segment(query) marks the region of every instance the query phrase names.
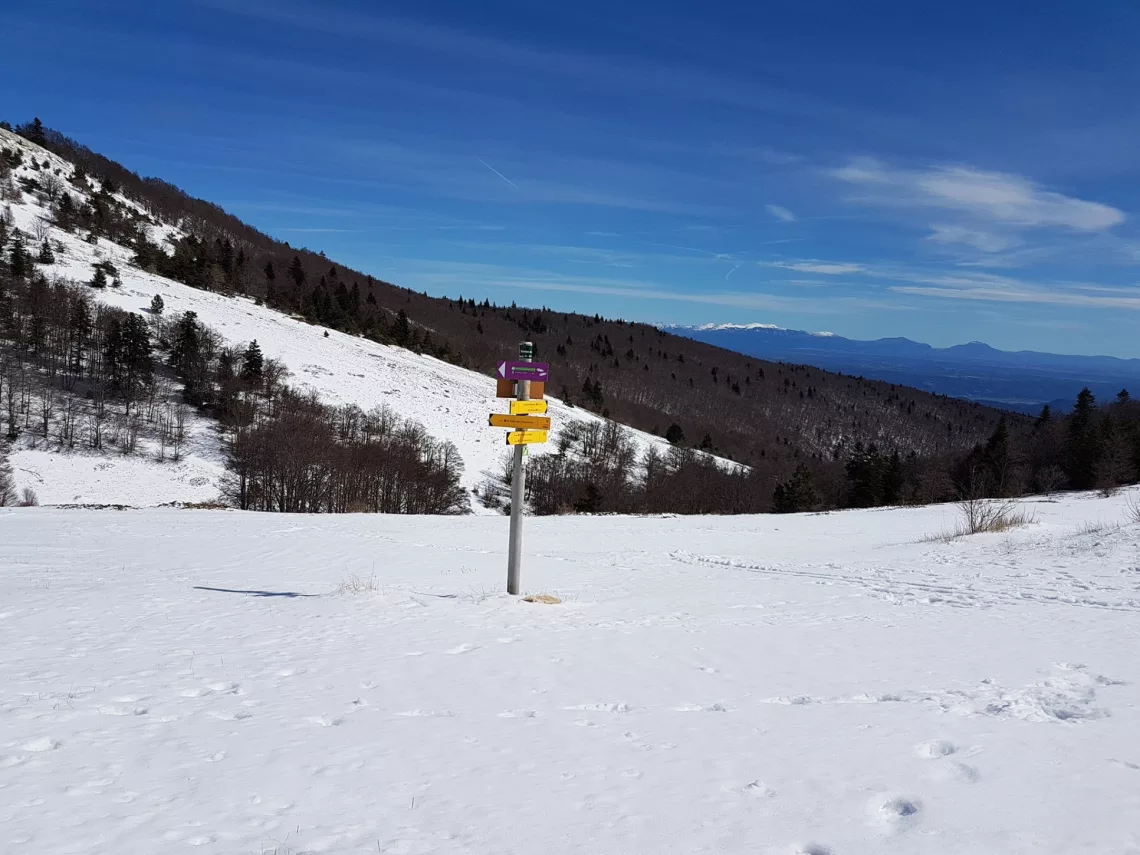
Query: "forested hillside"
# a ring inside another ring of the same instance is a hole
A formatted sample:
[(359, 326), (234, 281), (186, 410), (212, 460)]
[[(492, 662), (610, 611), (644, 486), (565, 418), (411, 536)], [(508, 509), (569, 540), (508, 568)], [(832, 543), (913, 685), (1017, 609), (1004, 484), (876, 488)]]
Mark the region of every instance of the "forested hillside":
[[(343, 332), (424, 352), (486, 374), (524, 338), (534, 341), (540, 358), (552, 364), (552, 394), (571, 404), (669, 439), (676, 455), (634, 460), (621, 443), (566, 442), (562, 464), (548, 463), (535, 483), (547, 484), (559, 499), (543, 503), (550, 510), (671, 510), (678, 492), (700, 492), (710, 500), (686, 506), (705, 511), (805, 510), (810, 508), (944, 500), (966, 493), (1014, 494), (1025, 490), (1114, 485), (1134, 478), (1140, 459), (1136, 406), (1125, 395), (1109, 409), (1086, 404), (1071, 420), (1030, 419), (912, 389), (793, 365), (760, 361), (638, 324), (598, 316), (494, 305), (474, 294), (435, 299), (342, 267), (322, 255), (280, 242), (160, 180), (142, 177), (34, 121), (18, 128), (20, 136), (75, 165), (67, 172), (13, 148), (0, 153), (0, 197), (17, 202), (28, 193), (50, 212), (50, 226), (94, 242), (102, 238), (131, 248), (136, 267), (220, 295), (245, 295), (268, 307)], [(138, 394), (131, 376), (138, 322), (109, 313), (89, 321), (106, 337), (127, 329), (126, 345), (101, 343), (99, 352), (70, 356), (74, 309), (43, 308), (83, 304), (81, 289), (102, 289), (116, 282), (114, 265), (97, 264), (86, 283), (51, 282), (37, 270), (51, 261), (52, 245), (47, 234), (21, 234), (8, 220), (0, 233), (5, 282), (0, 282), (1, 335), (21, 372), (49, 341), (51, 382), (67, 383), (69, 360), (107, 372), (105, 387), (122, 401), (125, 419)], [(202, 369), (185, 362), (169, 322), (147, 326), (167, 365), (185, 385), (185, 403), (231, 417), (228, 393), (239, 355), (216, 347)], [(697, 476), (671, 483), (659, 476), (698, 463), (690, 449), (713, 451), (749, 467), (738, 472), (696, 465)], [(291, 406), (297, 427), (322, 423), (334, 437), (335, 414)], [(167, 431), (151, 407), (157, 437)], [(357, 499), (332, 502), (344, 510)], [(276, 444), (263, 433), (262, 449)], [(210, 374), (204, 386), (194, 371)], [(8, 379), (6, 391), (23, 388)]]
[(336, 264), (322, 255), (274, 239), (245, 224), (213, 204), (193, 198), (157, 178), (143, 178), (58, 133), (34, 124), (20, 127), (26, 137), (78, 165), (85, 174), (107, 179), (105, 195), (118, 193), (138, 202), (156, 221), (179, 224), (187, 236), (162, 249), (143, 239), (131, 219), (117, 216), (113, 203), (95, 204), (90, 211), (60, 210), (61, 220), (137, 247), (139, 265), (200, 288), (261, 297), (271, 306), (299, 314), (324, 325), (436, 353), (485, 372), (523, 337), (535, 340), (541, 357), (557, 366), (554, 393), (563, 388), (571, 399), (643, 428), (664, 430), (675, 420), (697, 444), (708, 434), (715, 447), (743, 462), (754, 462), (762, 450), (779, 456), (794, 444), (804, 454), (826, 456), (857, 441), (878, 441), (925, 453), (959, 447), (982, 434), (997, 421), (994, 411), (930, 395), (831, 374), (752, 360), (643, 325), (585, 315), (491, 305), (475, 294), (434, 299)]

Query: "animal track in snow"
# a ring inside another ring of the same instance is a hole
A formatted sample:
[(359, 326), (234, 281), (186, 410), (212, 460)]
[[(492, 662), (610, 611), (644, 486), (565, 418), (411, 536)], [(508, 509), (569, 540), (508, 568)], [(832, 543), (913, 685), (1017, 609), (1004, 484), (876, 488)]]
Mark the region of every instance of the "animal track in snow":
[(457, 646), (446, 651), (449, 655), (456, 655), (466, 653), (471, 651), (477, 649), (477, 645), (466, 643)]
[(883, 799), (873, 799), (869, 805), (872, 823), (889, 832), (900, 831), (912, 825), (918, 821), (922, 808), (921, 802), (912, 798), (900, 796), (896, 796)]
[(957, 752), (957, 746), (950, 742), (945, 740), (933, 740), (933, 741), (922, 743), (916, 746), (916, 752), (918, 756), (927, 759), (936, 759), (948, 756)]
[(45, 736), (30, 741), (20, 746), (24, 751), (33, 752), (44, 752), (54, 750), (60, 747), (61, 743), (57, 740)]
[(99, 707), (97, 709), (100, 714), (114, 716), (139, 716), (147, 714), (150, 711), (145, 707), (136, 707), (120, 704), (112, 704)]
[(233, 712), (217, 711), (211, 711), (209, 714), (214, 718), (224, 721), (235, 721), (244, 720), (252, 717), (252, 714), (243, 710)]
[(574, 711), (604, 712), (611, 713), (625, 713), (630, 712), (632, 708), (627, 703), (591, 703), (564, 707), (565, 710)]
[(726, 712), (730, 709), (727, 705), (721, 702), (716, 702), (709, 704), (690, 704), (677, 707), (676, 710), (680, 712)]
[(538, 714), (536, 710), (530, 709), (518, 709), (516, 710), (507, 710), (498, 714), (498, 717), (503, 718), (535, 718)]
[(454, 713), (449, 710), (434, 710), (415, 709), (398, 713), (396, 714), (403, 717), (434, 717), (447, 718), (454, 717)]
[(742, 788), (741, 793), (754, 797), (760, 797), (769, 798), (775, 796), (775, 791), (757, 779), (749, 783)]
[(956, 782), (975, 783), (980, 780), (981, 776), (977, 768), (968, 764), (956, 761), (939, 762), (931, 767), (928, 776), (932, 780), (936, 782)]

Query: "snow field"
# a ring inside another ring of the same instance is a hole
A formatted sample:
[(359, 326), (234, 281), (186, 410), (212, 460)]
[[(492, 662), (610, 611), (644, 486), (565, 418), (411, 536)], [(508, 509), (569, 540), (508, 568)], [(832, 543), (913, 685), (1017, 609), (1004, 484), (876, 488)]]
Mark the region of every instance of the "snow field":
[[(953, 526), (954, 507), (775, 517), (528, 519), (522, 587), (561, 596), (562, 605), (525, 604), (503, 594), (507, 521), (497, 517), (282, 516), (232, 512), (15, 509), (0, 513), (0, 850), (16, 853), (535, 853), (770, 853), (810, 855), (1136, 853), (1140, 841), (1140, 525), (1125, 524), (1126, 496), (1032, 503), (1038, 523), (1010, 533), (923, 544), (921, 538)], [(359, 594), (338, 592), (352, 577), (370, 581)]]

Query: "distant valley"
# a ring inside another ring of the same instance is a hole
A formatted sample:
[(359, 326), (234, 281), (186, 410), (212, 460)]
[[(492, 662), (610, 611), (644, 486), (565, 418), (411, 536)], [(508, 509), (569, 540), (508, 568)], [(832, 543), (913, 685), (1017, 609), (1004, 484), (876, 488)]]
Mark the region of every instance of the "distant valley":
[(1140, 360), (1098, 356), (1064, 355), (1031, 351), (1005, 352), (978, 341), (940, 349), (904, 338), (887, 338), (871, 341), (854, 340), (827, 333), (811, 333), (761, 324), (712, 324), (695, 327), (665, 327), (671, 332), (761, 359), (810, 365), (826, 370), (904, 385), (1024, 413), (1035, 414), (1046, 404), (1062, 412), (1070, 408), (1078, 392), (1087, 385), (1100, 401), (1108, 401), (1123, 388), (1140, 389)]

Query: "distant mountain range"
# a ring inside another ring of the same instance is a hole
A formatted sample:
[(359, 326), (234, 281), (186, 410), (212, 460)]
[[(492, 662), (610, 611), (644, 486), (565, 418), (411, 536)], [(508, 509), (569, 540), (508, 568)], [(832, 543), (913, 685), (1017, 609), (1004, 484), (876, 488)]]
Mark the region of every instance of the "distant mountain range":
[(700, 326), (666, 326), (668, 331), (761, 359), (812, 365), (822, 369), (887, 381), (1021, 412), (1037, 413), (1045, 403), (1061, 411), (1069, 409), (1081, 388), (1088, 386), (1100, 400), (1110, 399), (1124, 387), (1140, 394), (1140, 360), (1098, 356), (1065, 355), (1030, 351), (1005, 352), (976, 341), (941, 349), (905, 338), (885, 338), (872, 341), (853, 340), (825, 332), (814, 333), (785, 329), (769, 324), (708, 324)]

